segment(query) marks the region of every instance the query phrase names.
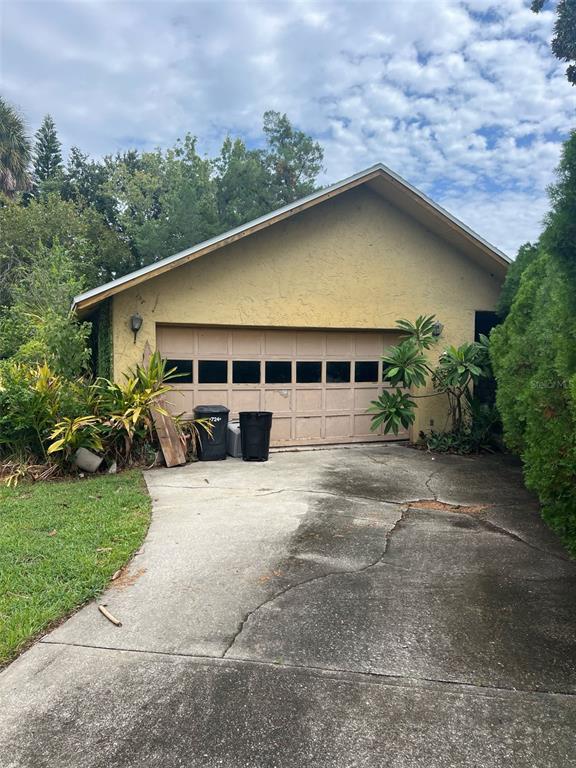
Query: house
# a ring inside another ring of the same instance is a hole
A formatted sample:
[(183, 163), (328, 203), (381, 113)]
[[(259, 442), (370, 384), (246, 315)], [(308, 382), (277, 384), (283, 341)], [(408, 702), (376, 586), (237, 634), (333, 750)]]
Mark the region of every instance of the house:
[[(146, 350), (158, 349), (181, 374), (170, 401), (175, 411), (191, 414), (196, 404), (225, 404), (234, 414), (242, 410), (273, 410), (273, 446), (372, 441), (391, 437), (369, 431), (371, 418), (366, 409), (382, 388), (382, 353), (400, 339), (394, 325), (399, 318), (415, 319), (419, 314), (435, 314), (443, 326), (439, 347), (473, 340), (479, 319), (494, 311), (510, 259), (385, 166), (380, 164), (237, 228), (76, 297), (74, 307), (79, 315), (111, 327), (112, 371), (115, 378), (142, 360)], [(421, 400), (411, 436), (433, 427), (444, 428), (448, 403), (440, 395)], [(134, 331), (132, 325), (141, 318), (141, 329)]]

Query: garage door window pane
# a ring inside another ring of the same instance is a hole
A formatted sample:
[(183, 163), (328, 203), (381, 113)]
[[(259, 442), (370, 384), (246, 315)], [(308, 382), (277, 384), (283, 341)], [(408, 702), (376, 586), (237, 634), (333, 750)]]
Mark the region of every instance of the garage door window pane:
[(355, 364), (355, 382), (378, 382), (378, 361), (357, 361)]
[(311, 362), (306, 361), (302, 362), (297, 362), (297, 374), (296, 379), (297, 383), (320, 383), (322, 374), (322, 366), (321, 362)]
[(260, 383), (260, 361), (233, 361), (233, 383), (238, 384), (247, 384)]
[(166, 367), (166, 371), (168, 372), (175, 368), (176, 370), (171, 374), (170, 383), (172, 384), (193, 383), (193, 373), (192, 360), (168, 359), (165, 361)]
[(199, 360), (199, 366), (198, 379), (200, 384), (208, 384), (213, 383), (218, 384), (227, 383), (227, 360)]
[(327, 383), (341, 383), (350, 382), (350, 369), (351, 365), (350, 362), (344, 361), (339, 362), (327, 362), (327, 372), (326, 379)]
[(291, 383), (292, 379), (292, 375), (291, 370), (292, 366), (290, 361), (267, 361), (265, 373), (266, 383), (271, 384), (282, 384)]

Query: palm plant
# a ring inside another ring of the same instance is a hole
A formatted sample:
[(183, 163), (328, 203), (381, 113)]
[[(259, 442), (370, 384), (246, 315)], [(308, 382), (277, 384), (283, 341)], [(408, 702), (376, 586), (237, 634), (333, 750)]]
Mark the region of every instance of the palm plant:
[(31, 158), (31, 144), (26, 132), (23, 120), (15, 108), (0, 96), (0, 191), (10, 197), (14, 195), (19, 191), (24, 191), (30, 188), (30, 181), (29, 166)]

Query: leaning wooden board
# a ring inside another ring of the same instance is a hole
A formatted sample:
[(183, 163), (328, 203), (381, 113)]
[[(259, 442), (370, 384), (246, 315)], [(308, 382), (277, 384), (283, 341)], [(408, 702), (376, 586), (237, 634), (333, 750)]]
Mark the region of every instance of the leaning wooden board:
[[(186, 463), (186, 456), (183, 441), (178, 433), (171, 417), (152, 409), (152, 414), (158, 438), (167, 468), (182, 465)], [(167, 409), (167, 405), (163, 399), (159, 398), (156, 402), (160, 408)]]
[[(167, 414), (151, 409), (156, 431), (166, 466), (171, 467), (178, 466), (186, 464), (186, 455), (184, 442), (176, 429), (173, 419)], [(148, 365), (151, 355), (150, 347), (147, 341), (143, 355), (143, 364)], [(167, 411), (168, 407), (164, 399), (160, 397), (156, 402), (159, 407)]]

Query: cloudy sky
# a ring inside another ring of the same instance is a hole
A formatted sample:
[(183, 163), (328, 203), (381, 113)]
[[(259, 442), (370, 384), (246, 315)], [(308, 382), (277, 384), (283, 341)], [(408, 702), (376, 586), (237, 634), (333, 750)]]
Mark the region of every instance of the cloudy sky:
[(166, 146), (188, 131), (198, 136), (201, 151), (215, 152), (226, 133), (242, 136), (252, 146), (260, 144), (262, 114), (267, 108), (286, 112), (296, 125), (317, 138), (325, 148), (324, 184), (336, 181), (376, 162), (384, 162), (512, 256), (520, 243), (538, 236), (547, 206), (546, 187), (552, 180), (563, 139), (574, 125), (575, 90), (565, 79), (563, 65), (553, 58), (548, 47), (554, 18), (551, 11), (535, 16), (529, 9), (529, 0), (358, 0), (319, 2), (288, 0), (218, 2), (118, 0), (3, 0), (1, 7), (1, 91), (21, 109), (32, 132), (47, 112), (53, 115), (65, 148), (75, 145), (96, 156), (120, 149)]

